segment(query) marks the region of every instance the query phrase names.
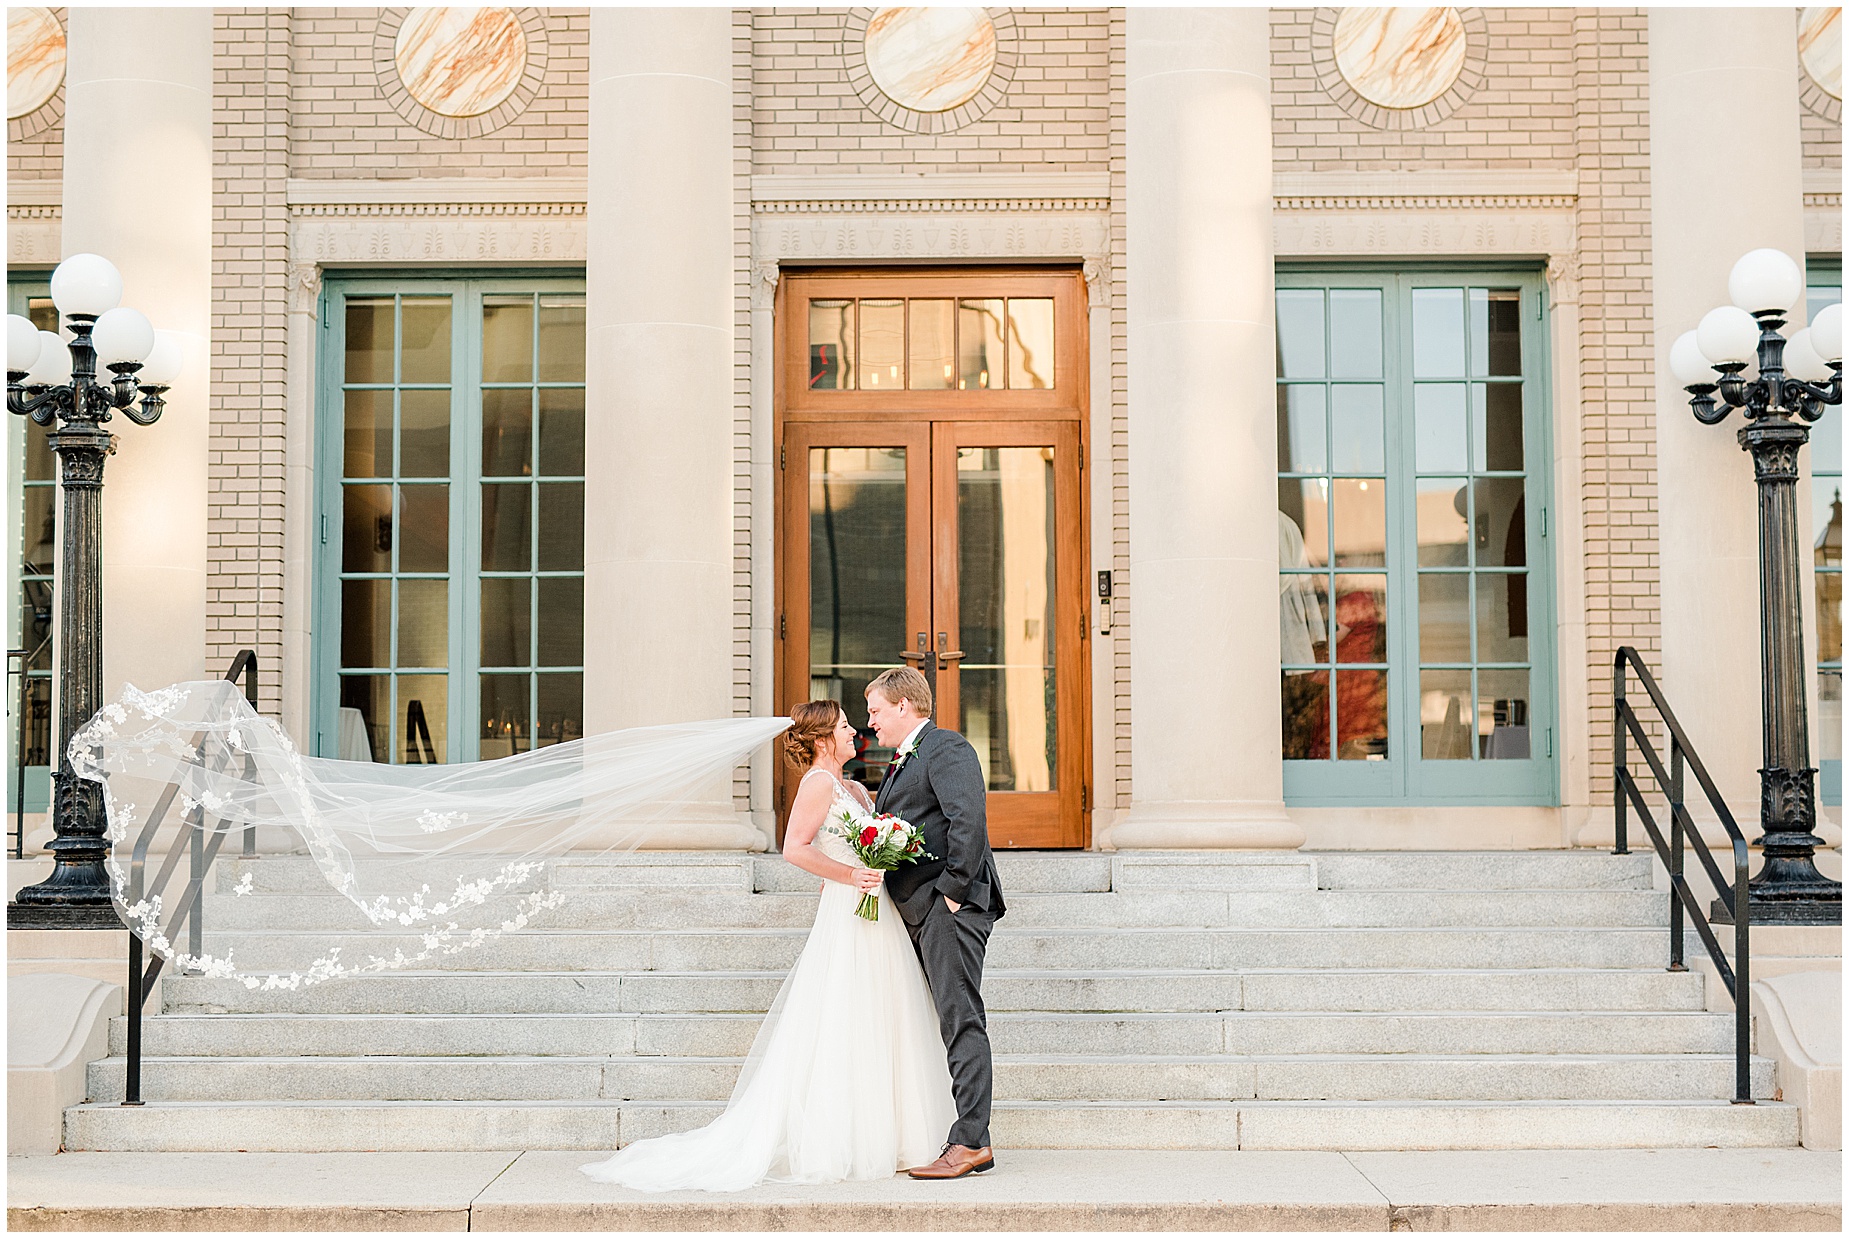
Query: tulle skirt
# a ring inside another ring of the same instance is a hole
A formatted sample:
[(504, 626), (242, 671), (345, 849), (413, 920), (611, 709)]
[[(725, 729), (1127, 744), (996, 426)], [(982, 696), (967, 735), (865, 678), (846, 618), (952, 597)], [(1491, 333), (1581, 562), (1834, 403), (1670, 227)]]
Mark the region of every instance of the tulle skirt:
[(850, 886), (825, 881), (814, 926), (756, 1038), (725, 1111), (705, 1128), (636, 1142), (583, 1171), (595, 1179), (645, 1191), (699, 1190), (735, 1192), (763, 1182), (808, 1184), (881, 1178), (935, 1160), (956, 1117), (944, 1048), (927, 984), (900, 915), (882, 885), (877, 923), (853, 915), (860, 893)]

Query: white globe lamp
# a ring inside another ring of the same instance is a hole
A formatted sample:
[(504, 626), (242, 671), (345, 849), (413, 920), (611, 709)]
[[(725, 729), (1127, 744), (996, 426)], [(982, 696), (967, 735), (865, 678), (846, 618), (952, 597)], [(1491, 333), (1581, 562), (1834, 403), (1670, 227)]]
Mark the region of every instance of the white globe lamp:
[(41, 348), (38, 328), (27, 318), (20, 315), (9, 315), (7, 319), (7, 368), (10, 373), (28, 373), (37, 359)]
[(1748, 252), (1737, 261), (1729, 275), (1728, 292), (1734, 306), (1749, 313), (1773, 312), (1784, 314), (1803, 296), (1804, 284), (1802, 270), (1791, 257), (1778, 249), (1762, 248)]
[(1760, 331), (1750, 313), (1736, 306), (1722, 306), (1710, 311), (1703, 318), (1697, 328), (1697, 341), (1700, 352), (1715, 366), (1750, 363), (1754, 360)]
[(1830, 367), (1817, 352), (1812, 342), (1812, 328), (1806, 328), (1795, 332), (1786, 345), (1783, 356), (1786, 371), (1789, 376), (1808, 383), (1827, 383), (1831, 377)]
[(1817, 314), (1810, 326), (1811, 342), (1818, 355), (1828, 364), (1842, 361), (1842, 305), (1838, 303), (1826, 307)]
[(83, 253), (68, 257), (53, 270), (50, 283), (53, 300), (63, 315), (99, 316), (120, 304), (123, 288), (122, 276), (112, 263), (99, 255)]
[(1672, 346), (1669, 359), (1669, 366), (1678, 383), (1684, 387), (1719, 384), (1721, 377), (1698, 346), (1696, 331), (1688, 331), (1678, 338)]
[(40, 351), (26, 379), (28, 385), (53, 387), (69, 384), (71, 380), (70, 355), (65, 343), (56, 333), (39, 331)]
[(158, 330), (153, 332), (153, 343), (137, 376), (140, 386), (144, 388), (168, 388), (179, 377), (183, 359), (178, 337), (170, 331)]
[(155, 336), (154, 329), (146, 317), (132, 308), (119, 306), (102, 314), (93, 325), (92, 338), (98, 364), (105, 367), (122, 364), (138, 364), (144, 361), (154, 346)]

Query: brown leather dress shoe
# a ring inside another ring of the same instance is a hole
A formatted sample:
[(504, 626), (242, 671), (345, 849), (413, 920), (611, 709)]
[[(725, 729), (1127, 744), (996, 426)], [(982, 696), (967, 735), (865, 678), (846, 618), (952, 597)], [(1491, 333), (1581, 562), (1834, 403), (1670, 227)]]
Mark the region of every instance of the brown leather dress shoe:
[(992, 1169), (995, 1164), (992, 1147), (975, 1148), (947, 1143), (938, 1159), (928, 1165), (907, 1170), (910, 1177), (923, 1180), (952, 1179)]

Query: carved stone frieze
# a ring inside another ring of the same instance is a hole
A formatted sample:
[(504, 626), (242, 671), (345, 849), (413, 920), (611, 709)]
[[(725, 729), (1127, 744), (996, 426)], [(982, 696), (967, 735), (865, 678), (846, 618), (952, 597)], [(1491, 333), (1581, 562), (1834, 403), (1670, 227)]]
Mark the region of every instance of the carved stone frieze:
[(61, 257), (61, 209), (58, 205), (36, 204), (32, 205), (9, 205), (7, 209), (7, 261), (11, 264), (56, 263)]
[(1571, 209), (1526, 210), (1517, 208), (1439, 211), (1413, 209), (1403, 204), (1395, 210), (1288, 210), (1283, 200), (1273, 215), (1274, 245), (1279, 256), (1342, 255), (1478, 254), (1503, 256), (1568, 254), (1576, 249), (1574, 218)]
[(291, 221), (291, 250), (293, 263), (322, 265), (484, 262), (585, 262), (587, 247), (587, 223), (582, 215), (402, 215), (298, 216)]
[(1109, 219), (1104, 214), (1030, 213), (993, 216), (918, 212), (914, 214), (761, 215), (754, 220), (754, 254), (758, 260), (795, 261), (836, 260), (871, 261), (931, 259), (936, 260), (1003, 259), (1038, 260), (1052, 258), (1105, 260), (1109, 250)]

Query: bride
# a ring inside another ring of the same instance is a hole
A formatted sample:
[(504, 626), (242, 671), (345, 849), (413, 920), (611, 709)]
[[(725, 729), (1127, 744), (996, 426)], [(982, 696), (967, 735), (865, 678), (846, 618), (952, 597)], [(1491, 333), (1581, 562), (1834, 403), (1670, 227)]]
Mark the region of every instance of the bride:
[[(872, 805), (863, 788), (842, 779), (843, 764), (854, 754), (855, 730), (839, 702), (824, 700), (797, 705), (782, 743), (793, 764), (806, 766), (787, 822), (783, 856), (823, 880), (821, 899), (810, 935), (762, 1024), (723, 1114), (701, 1129), (636, 1142), (582, 1171), (596, 1179), (645, 1191), (743, 1189), (763, 1182), (810, 1183), (883, 1178), (937, 1158), (944, 1132), (957, 1117), (937, 1016), (915, 950), (877, 870), (862, 868), (847, 841), (825, 828), (843, 813), (872, 814)], [(880, 919), (869, 922), (853, 913), (861, 892), (879, 890)]]

